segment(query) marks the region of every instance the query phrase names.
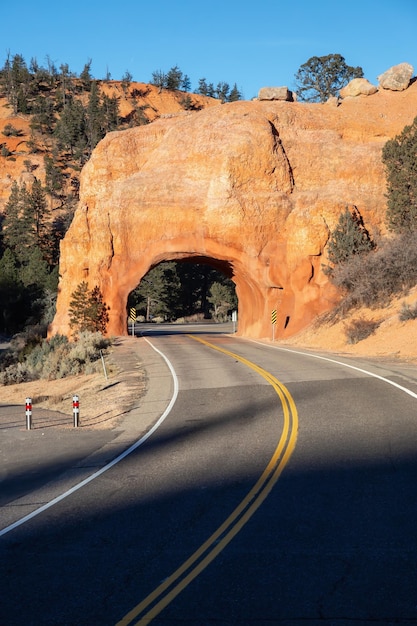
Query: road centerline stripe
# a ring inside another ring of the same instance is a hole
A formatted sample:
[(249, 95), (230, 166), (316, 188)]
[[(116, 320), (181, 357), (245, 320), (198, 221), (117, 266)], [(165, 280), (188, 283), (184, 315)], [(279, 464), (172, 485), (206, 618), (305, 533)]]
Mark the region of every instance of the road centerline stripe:
[(298, 416), (294, 400), (286, 387), (271, 374), (259, 366), (232, 352), (193, 335), (187, 335), (192, 339), (212, 349), (216, 350), (241, 362), (255, 371), (272, 385), (280, 399), (283, 408), (284, 422), (283, 428), (279, 441), (269, 462), (256, 483), (241, 502), (219, 527), (189, 558), (123, 618), (116, 626), (128, 626), (132, 624), (143, 625), (148, 624), (206, 568), (228, 544), (247, 522), (266, 498), (277, 481), (291, 456), (296, 444), (298, 428)]

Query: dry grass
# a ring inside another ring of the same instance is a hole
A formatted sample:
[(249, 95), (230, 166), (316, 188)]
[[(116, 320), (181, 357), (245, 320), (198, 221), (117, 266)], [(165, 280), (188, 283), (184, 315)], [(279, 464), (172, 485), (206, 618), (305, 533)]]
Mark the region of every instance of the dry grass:
[[(398, 359), (417, 364), (417, 320), (411, 319), (402, 322), (399, 317), (404, 303), (413, 307), (417, 301), (417, 286), (408, 293), (408, 295), (397, 298), (384, 308), (372, 309), (363, 308), (359, 310), (349, 312), (344, 319), (335, 323), (313, 324), (285, 342), (291, 345), (365, 357), (379, 357)], [(346, 330), (353, 321), (358, 318), (372, 321), (379, 326), (374, 333), (355, 344), (350, 344), (347, 337)]]
[(72, 399), (74, 394), (79, 395), (80, 407), (80, 422), (83, 427), (96, 428), (113, 428), (119, 423), (125, 413), (136, 404), (145, 391), (145, 371), (137, 368), (134, 372), (121, 372), (115, 363), (111, 363), (107, 381), (103, 372), (89, 375), (78, 375), (56, 380), (39, 380), (0, 387), (0, 403), (5, 404), (21, 405), (23, 416), (26, 397), (32, 398), (33, 412), (34, 417), (36, 408), (48, 409), (61, 414), (62, 418), (58, 415), (52, 420), (55, 424), (64, 426), (72, 424)]

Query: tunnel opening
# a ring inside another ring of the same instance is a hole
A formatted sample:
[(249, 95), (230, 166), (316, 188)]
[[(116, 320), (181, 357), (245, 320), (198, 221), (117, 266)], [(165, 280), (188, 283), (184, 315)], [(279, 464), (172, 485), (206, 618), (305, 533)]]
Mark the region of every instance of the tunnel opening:
[(129, 294), (127, 301), (127, 310), (135, 309), (138, 321), (153, 322), (204, 321), (222, 322), (230, 320), (233, 312), (238, 309), (238, 300), (233, 275), (232, 265), (227, 261), (201, 256), (168, 259), (152, 264), (148, 271), (140, 280), (138, 284)]

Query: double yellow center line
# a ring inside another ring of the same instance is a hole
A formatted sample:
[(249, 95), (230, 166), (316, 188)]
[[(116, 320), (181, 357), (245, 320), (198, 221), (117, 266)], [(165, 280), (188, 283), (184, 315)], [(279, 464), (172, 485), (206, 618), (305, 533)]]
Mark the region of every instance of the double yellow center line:
[(143, 625), (148, 624), (194, 579), (207, 567), (228, 544), (246, 523), (266, 498), (279, 478), (293, 451), (296, 444), (298, 425), (298, 416), (296, 407), (293, 399), (286, 387), (271, 374), (262, 368), (242, 357), (234, 353), (195, 336), (188, 335), (193, 339), (213, 349), (223, 353), (241, 362), (261, 375), (275, 390), (281, 401), (284, 419), (282, 432), (276, 448), (268, 464), (259, 479), (243, 500), (223, 523), (179, 568), (127, 614), (116, 626), (122, 626)]

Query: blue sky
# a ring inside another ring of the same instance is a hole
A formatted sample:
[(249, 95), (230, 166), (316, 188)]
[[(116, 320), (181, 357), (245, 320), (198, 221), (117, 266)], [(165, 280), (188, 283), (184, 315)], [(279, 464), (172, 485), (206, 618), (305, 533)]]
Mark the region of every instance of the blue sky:
[(297, 0), (293, 3), (286, 0), (207, 0), (202, 2), (187, 0), (131, 0), (94, 2), (75, 0), (63, 3), (47, 0), (20, 0), (1, 7), (2, 33), (0, 48), (0, 67), (9, 55), (21, 54), (29, 66), (31, 58), (36, 58), (39, 64), (46, 66), (48, 56), (58, 69), (62, 63), (67, 63), (71, 71), (79, 74), (91, 58), (91, 73), (96, 79), (104, 78), (109, 71), (113, 80), (120, 80), (127, 70), (137, 82), (150, 82), (154, 71), (159, 70), (166, 72), (176, 64), (191, 80), (192, 90), (196, 90), (200, 77), (215, 84), (221, 81), (237, 85), (246, 100), (255, 97), (262, 86), (287, 86), (294, 90), (294, 75), (302, 64), (312, 57), (340, 53), (348, 65), (362, 67), (365, 77), (377, 85), (377, 76), (393, 65), (406, 61), (412, 64), (417, 75), (417, 0)]

